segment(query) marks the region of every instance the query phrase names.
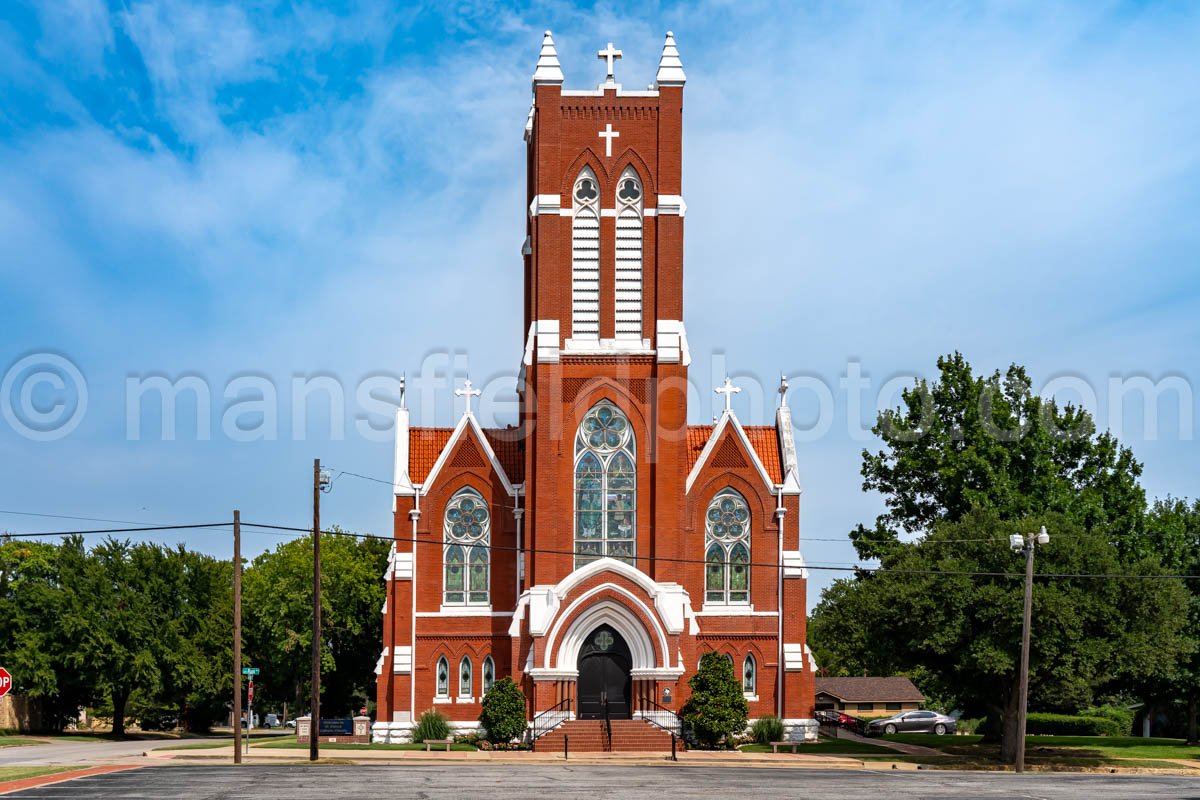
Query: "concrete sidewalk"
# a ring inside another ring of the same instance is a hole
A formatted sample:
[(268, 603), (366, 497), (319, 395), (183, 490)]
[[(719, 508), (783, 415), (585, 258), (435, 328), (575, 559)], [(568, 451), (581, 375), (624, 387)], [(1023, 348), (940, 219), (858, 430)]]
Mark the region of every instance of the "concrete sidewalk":
[[(349, 761), (359, 764), (443, 764), (448, 763), (534, 764), (645, 765), (663, 765), (672, 763), (670, 753), (585, 753), (571, 754), (565, 759), (561, 753), (518, 751), (441, 751), (324, 749), (321, 754), (323, 761)], [(760, 766), (823, 769), (864, 769), (864, 761), (852, 757), (826, 756), (784, 753), (776, 754), (733, 751), (690, 751), (678, 753), (678, 764), (692, 766)], [(212, 763), (217, 760), (232, 763), (233, 747), (224, 747), (202, 750), (146, 751), (144, 757), (159, 763)], [(251, 747), (248, 754), (243, 754), (243, 763), (269, 763), (307, 761), (309, 753), (307, 748), (285, 749)]]

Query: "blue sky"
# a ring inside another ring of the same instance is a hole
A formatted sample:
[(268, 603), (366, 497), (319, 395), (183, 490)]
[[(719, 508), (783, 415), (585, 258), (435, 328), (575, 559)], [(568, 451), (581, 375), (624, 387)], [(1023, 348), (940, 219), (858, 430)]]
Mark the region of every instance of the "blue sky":
[[(665, 30), (674, 30), (685, 66), (686, 319), (694, 358), (692, 420), (707, 421), (723, 371), (766, 387), (762, 404), (747, 390), (734, 404), (745, 422), (766, 422), (780, 371), (831, 387), (832, 412), (821, 417), (817, 391), (793, 391), (800, 443), (804, 536), (832, 540), (875, 515), (880, 500), (860, 492), (858, 415), (868, 425), (886, 381), (930, 374), (938, 355), (959, 348), (981, 370), (1022, 363), (1063, 399), (1083, 399), (1078, 386), (1094, 386), (1101, 420), (1115, 424), (1144, 463), (1149, 494), (1200, 495), (1192, 387), (1200, 377), (1200, 9), (1190, 3), (731, 3), (608, 5), (458, 3), (443, 9), (383, 3), (70, 2), (6, 3), (0, 11), (0, 370), (40, 353), (68, 358), (87, 380), (87, 410), (69, 436), (34, 442), (0, 420), (5, 472), (0, 509), (163, 523), (224, 520), (238, 506), (246, 519), (307, 525), (312, 457), (343, 470), (389, 478), (392, 448), (386, 437), (359, 435), (352, 408), (340, 438), (330, 438), (329, 409), (318, 401), (296, 437), (289, 407), (281, 410), (274, 440), (237, 442), (222, 430), (223, 389), (237, 378), (269, 378), (285, 395), (293, 375), (333, 377), (348, 393), (366, 376), (413, 374), (442, 353), (451, 372), (503, 388), (521, 357), (519, 248), (523, 235), (523, 128), (542, 30), (553, 29), (569, 88), (590, 88), (604, 76), (594, 52), (610, 40), (625, 52), (617, 77), (632, 88), (651, 82)], [(183, 404), (176, 439), (163, 442), (153, 410), (144, 412), (141, 439), (129, 441), (126, 379), (194, 374), (212, 386), (211, 436), (197, 437), (194, 407)], [(390, 531), (387, 487), (345, 475), (326, 498), (324, 519), (359, 531)], [(1107, 384), (1139, 376), (1185, 388), (1163, 394), (1157, 432), (1147, 432), (1138, 405), (1113, 418)], [(859, 415), (837, 387), (848, 369), (860, 369), (873, 387)], [(805, 544), (811, 562), (851, 562), (854, 552), (844, 540)], [(446, 388), (415, 422), (447, 424), (458, 412)], [(0, 528), (54, 531), (68, 522), (3, 513)], [(199, 532), (184, 539), (195, 548), (227, 554), (226, 540)], [(55, 386), (41, 385), (31, 399), (43, 411), (56, 403)], [(483, 411), (509, 422), (503, 393)], [(812, 599), (831, 575), (814, 572)], [(251, 553), (277, 540), (254, 534)]]

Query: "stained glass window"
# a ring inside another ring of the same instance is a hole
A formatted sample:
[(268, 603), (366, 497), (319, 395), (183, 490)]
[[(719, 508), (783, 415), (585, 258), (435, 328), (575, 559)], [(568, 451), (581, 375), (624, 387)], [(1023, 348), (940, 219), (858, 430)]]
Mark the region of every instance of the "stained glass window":
[(489, 601), (489, 566), (490, 516), (487, 504), (479, 493), (469, 488), (457, 492), (446, 506), (444, 527), (444, 605), (486, 605)]
[(438, 697), (449, 697), (449, 672), (448, 663), (445, 657), (440, 657), (437, 663), (436, 678), (436, 692)]
[(744, 694), (751, 695), (756, 695), (756, 663), (752, 654), (748, 654), (744, 662), (743, 669), (743, 676), (742, 681)]
[(576, 495), (575, 562), (576, 568), (605, 555), (633, 565), (636, 552), (636, 490), (635, 441), (627, 417), (612, 403), (603, 401), (590, 410), (581, 423), (576, 439), (575, 454), (576, 461), (575, 482)]
[(459, 683), (459, 697), (470, 697), (472, 694), (472, 677), (473, 669), (471, 660), (469, 656), (464, 656), (460, 662)]
[(750, 516), (748, 506), (742, 495), (729, 487), (715, 495), (706, 512), (705, 567), (705, 602), (721, 604), (749, 603), (750, 528)]
[(494, 685), (495, 681), (495, 669), (493, 660), (490, 656), (486, 656), (483, 662), (482, 669), (482, 691), (485, 695)]

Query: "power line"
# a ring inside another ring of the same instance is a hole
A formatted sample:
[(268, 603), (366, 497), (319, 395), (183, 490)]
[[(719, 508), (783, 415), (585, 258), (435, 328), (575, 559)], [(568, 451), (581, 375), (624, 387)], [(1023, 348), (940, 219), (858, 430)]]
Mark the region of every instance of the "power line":
[[(1023, 574), (1014, 572), (926, 569), (905, 569), (879, 566), (875, 567), (839, 562), (805, 562), (804, 568), (817, 571), (910, 575), (930, 575), (954, 577), (1024, 578)], [(198, 524), (147, 526), (76, 531), (9, 533), (5, 537), (20, 538), (79, 535), (135, 533), (176, 530), (207, 530), (230, 527), (231, 522)], [(1035, 577), (1044, 579), (1185, 580), (1200, 580), (1200, 575), (1178, 574), (1163, 574), (1157, 575), (1106, 573), (1038, 573)], [(322, 529), (322, 535), (391, 542), (446, 546), (440, 539), (412, 537), (396, 537)], [(519, 552), (531, 554), (578, 556), (574, 550), (543, 548), (530, 548), (490, 544), (484, 545), (477, 544), (468, 546), (494, 552)], [(311, 528), (260, 523), (242, 522), (243, 526), (269, 531), (311, 534)], [(705, 559), (656, 556), (650, 560), (666, 563), (704, 565), (708, 563)], [(763, 562), (747, 562), (745, 566), (779, 570), (782, 564)]]

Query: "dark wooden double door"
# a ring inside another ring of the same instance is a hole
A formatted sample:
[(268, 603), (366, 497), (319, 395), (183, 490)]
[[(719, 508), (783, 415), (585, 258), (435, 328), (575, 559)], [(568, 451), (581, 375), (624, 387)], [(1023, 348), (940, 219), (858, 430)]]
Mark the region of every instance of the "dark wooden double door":
[(631, 694), (631, 659), (629, 647), (621, 635), (608, 625), (601, 625), (589, 635), (580, 652), (577, 685), (578, 719), (604, 719), (606, 715), (610, 719), (628, 719), (632, 717)]

